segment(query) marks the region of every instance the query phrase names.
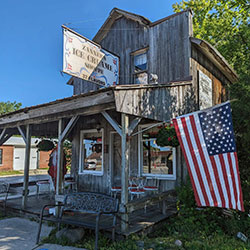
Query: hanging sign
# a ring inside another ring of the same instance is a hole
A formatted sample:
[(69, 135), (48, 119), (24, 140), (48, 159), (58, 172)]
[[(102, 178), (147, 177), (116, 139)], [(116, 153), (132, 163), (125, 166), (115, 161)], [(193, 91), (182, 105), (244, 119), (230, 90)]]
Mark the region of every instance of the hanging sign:
[(199, 104), (200, 110), (205, 109), (211, 107), (212, 107), (212, 79), (210, 78), (205, 74), (201, 71), (199, 69)]
[(100, 85), (107, 87), (113, 85), (117, 85), (118, 83), (119, 61), (118, 57), (103, 49), (97, 44), (93, 42), (64, 26), (63, 27), (63, 34), (64, 38), (63, 47), (63, 72), (76, 77), (89, 81), (94, 82)]

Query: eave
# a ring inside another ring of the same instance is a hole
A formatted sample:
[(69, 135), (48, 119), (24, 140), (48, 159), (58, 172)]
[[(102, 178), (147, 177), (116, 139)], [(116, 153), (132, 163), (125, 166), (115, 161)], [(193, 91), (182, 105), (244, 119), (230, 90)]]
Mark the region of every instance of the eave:
[(206, 41), (204, 40), (192, 37), (191, 36), (190, 40), (193, 45), (197, 47), (199, 51), (205, 55), (228, 79), (229, 81), (233, 83), (238, 81), (238, 76), (237, 74), (229, 64), (226, 60), (220, 53), (218, 50), (217, 50), (210, 44)]

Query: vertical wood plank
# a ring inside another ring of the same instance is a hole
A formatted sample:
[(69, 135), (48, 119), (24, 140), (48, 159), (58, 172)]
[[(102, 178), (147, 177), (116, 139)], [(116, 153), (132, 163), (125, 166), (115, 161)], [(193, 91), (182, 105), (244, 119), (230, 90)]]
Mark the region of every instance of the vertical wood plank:
[(128, 228), (128, 215), (126, 210), (126, 206), (128, 202), (128, 180), (129, 160), (129, 149), (130, 151), (129, 141), (127, 141), (127, 134), (129, 123), (129, 118), (127, 114), (122, 113), (122, 140), (122, 165), (121, 182), (122, 186), (121, 199), (122, 214), (121, 229), (122, 232), (126, 232)]
[[(63, 169), (63, 142), (64, 141), (60, 140), (58, 142), (58, 147), (57, 158), (58, 156), (57, 163), (57, 178), (56, 189), (56, 193), (57, 195), (62, 194), (63, 188), (63, 173), (62, 175)], [(63, 131), (63, 121), (61, 118), (58, 122), (58, 137), (59, 139)]]
[(30, 150), (31, 140), (30, 125), (27, 125), (26, 128), (26, 143), (25, 154), (24, 171), (24, 179), (23, 186), (22, 203), (22, 209), (25, 209), (27, 206), (27, 198), (29, 190), (28, 191), (29, 179), (29, 174), (30, 156)]

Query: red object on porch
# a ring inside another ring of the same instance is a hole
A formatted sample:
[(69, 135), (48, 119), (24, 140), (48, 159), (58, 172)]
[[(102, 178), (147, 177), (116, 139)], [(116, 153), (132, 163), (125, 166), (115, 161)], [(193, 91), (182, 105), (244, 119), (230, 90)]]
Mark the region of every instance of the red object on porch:
[[(58, 147), (56, 146), (52, 151), (50, 155), (49, 164), (48, 163), (49, 167), (48, 174), (51, 176), (54, 184), (55, 190), (56, 188), (57, 172), (57, 165)], [(66, 163), (66, 158), (64, 152), (63, 153), (63, 178), (67, 172)]]

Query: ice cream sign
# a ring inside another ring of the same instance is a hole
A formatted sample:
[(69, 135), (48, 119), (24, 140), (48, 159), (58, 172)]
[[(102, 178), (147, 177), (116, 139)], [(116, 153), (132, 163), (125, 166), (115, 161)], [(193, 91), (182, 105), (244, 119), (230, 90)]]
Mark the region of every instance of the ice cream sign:
[(93, 42), (73, 31), (64, 26), (63, 27), (63, 34), (64, 38), (63, 45), (63, 72), (76, 77), (80, 78), (84, 80), (90, 81), (103, 86), (109, 86), (118, 84), (119, 64), (119, 59), (118, 57), (103, 49), (97, 44)]

